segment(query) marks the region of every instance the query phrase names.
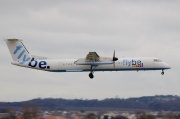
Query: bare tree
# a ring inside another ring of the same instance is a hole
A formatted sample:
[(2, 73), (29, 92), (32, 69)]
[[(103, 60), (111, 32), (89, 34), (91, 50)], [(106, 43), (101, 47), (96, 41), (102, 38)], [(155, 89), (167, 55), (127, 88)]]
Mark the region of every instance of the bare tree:
[(86, 115), (85, 119), (96, 119), (97, 117), (94, 113), (90, 113)]
[(24, 119), (33, 119), (31, 118), (36, 119), (38, 116), (38, 112), (39, 112), (38, 108), (35, 104), (31, 103), (25, 103), (23, 106), (23, 116), (22, 114), (23, 118)]

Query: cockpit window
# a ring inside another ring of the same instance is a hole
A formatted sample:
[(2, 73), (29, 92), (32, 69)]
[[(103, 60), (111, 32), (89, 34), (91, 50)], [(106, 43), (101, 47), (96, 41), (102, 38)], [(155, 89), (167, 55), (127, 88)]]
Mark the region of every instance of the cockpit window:
[(163, 62), (159, 59), (154, 59), (154, 62)]

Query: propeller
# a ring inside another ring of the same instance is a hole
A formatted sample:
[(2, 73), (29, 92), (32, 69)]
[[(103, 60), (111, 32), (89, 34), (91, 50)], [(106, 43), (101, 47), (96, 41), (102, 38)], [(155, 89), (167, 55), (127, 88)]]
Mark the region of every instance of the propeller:
[(115, 57), (115, 51), (114, 49), (113, 60), (113, 65), (115, 69), (115, 61), (119, 60), (117, 59), (119, 58)]

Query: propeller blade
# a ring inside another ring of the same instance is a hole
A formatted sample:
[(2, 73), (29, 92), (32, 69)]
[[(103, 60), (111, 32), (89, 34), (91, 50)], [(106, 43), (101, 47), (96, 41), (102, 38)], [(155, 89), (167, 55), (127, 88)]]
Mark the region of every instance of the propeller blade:
[(115, 61), (119, 60), (117, 59), (119, 58), (115, 57), (115, 51), (114, 49), (113, 58), (113, 65), (115, 69)]
[(114, 52), (113, 57), (115, 57), (115, 49)]

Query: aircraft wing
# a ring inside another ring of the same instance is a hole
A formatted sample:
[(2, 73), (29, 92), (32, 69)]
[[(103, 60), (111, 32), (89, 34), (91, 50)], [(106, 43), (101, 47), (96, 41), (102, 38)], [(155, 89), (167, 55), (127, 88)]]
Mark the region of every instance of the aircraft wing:
[(99, 57), (100, 58), (98, 54), (95, 52), (89, 52), (89, 54), (87, 54), (86, 59), (88, 61), (99, 61)]
[(89, 52), (89, 54), (87, 54), (86, 58), (81, 58), (76, 61), (75, 60), (75, 64), (80, 65), (90, 65), (95, 66), (102, 65), (111, 64), (114, 62), (107, 60), (102, 60), (102, 58), (95, 52)]

